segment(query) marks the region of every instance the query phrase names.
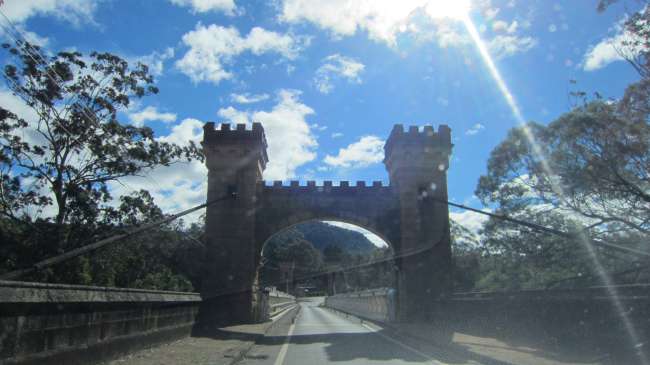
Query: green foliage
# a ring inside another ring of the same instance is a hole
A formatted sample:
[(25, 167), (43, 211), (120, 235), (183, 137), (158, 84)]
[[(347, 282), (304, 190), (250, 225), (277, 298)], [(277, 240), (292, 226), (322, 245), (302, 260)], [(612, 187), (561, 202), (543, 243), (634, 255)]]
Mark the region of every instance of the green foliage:
[(369, 241), (362, 233), (345, 229), (332, 229), (332, 226), (322, 222), (315, 221), (311, 222), (306, 222), (296, 226), (296, 229), (301, 232), (305, 239), (313, 244), (313, 246), (322, 252), (327, 246), (338, 245), (349, 253), (356, 253), (367, 254), (374, 250), (376, 246)]
[(584, 222), (591, 236), (601, 236), (622, 230), (650, 234), (650, 153), (650, 126), (647, 122), (631, 121), (616, 111), (616, 106), (600, 102), (594, 102), (569, 112), (547, 126), (532, 124), (512, 129), (504, 141), (494, 149), (488, 162), (488, 173), (480, 178), (476, 191), (477, 196), (486, 204), (497, 204), (503, 212), (512, 215), (534, 206), (538, 209), (561, 209)]
[[(197, 231), (203, 232), (197, 224), (185, 228), (182, 223), (174, 226), (165, 226), (126, 239), (95, 252), (42, 270), (20, 279), (27, 281), (47, 282), (104, 286), (184, 291), (190, 291), (200, 288), (200, 273), (195, 262), (202, 254), (203, 247), (194, 241), (187, 238), (188, 235), (197, 235)], [(36, 262), (60, 253), (56, 248), (56, 236), (51, 233), (58, 231), (54, 223), (41, 220), (27, 223), (2, 218), (0, 222), (0, 237), (4, 243), (0, 247), (0, 273), (30, 266)], [(124, 199), (119, 210), (123, 212), (123, 228), (132, 228), (126, 223), (135, 215), (133, 211), (145, 212), (157, 210), (151, 201), (141, 208), (131, 199)], [(105, 228), (105, 235), (120, 233), (117, 226)], [(157, 214), (142, 216), (151, 219), (160, 217), (159, 210)]]
[(109, 203), (112, 198), (108, 183), (124, 177), (141, 174), (154, 167), (168, 165), (180, 159), (202, 158), (196, 146), (184, 147), (156, 140), (150, 128), (122, 124), (117, 118), (118, 112), (128, 107), (132, 99), (158, 92), (146, 65), (138, 63), (133, 68), (124, 60), (114, 55), (94, 52), (87, 57), (78, 52), (60, 52), (52, 56), (41, 56), (38, 47), (27, 43), (19, 43), (14, 46), (4, 44), (14, 61), (5, 67), (3, 75), (9, 89), (31, 109), (33, 117), (24, 116), (0, 106), (0, 184), (0, 214), (13, 220), (30, 220), (33, 213), (51, 209), (55, 211), (52, 219), (63, 231), (63, 224), (68, 225), (68, 234), (59, 234), (59, 242), (65, 245), (74, 234), (71, 230), (78, 226), (96, 226), (99, 222), (111, 224), (116, 213)]
[[(114, 54), (93, 52), (86, 56), (78, 52), (61, 52), (45, 56), (37, 46), (18, 41), (15, 45), (3, 44), (11, 59), (2, 72), (8, 88), (23, 101), (29, 112), (24, 115), (0, 105), (0, 234), (3, 243), (0, 247), (0, 273), (30, 266), (37, 261), (63, 253), (144, 223), (160, 219), (164, 216), (147, 191), (134, 192), (115, 201), (109, 184), (127, 176), (144, 175), (152, 168), (169, 165), (180, 160), (203, 159), (200, 150), (190, 141), (185, 147), (156, 140), (150, 128), (123, 124), (118, 119), (118, 113), (129, 107), (131, 101), (158, 92), (147, 66), (140, 63), (132, 65)], [(81, 257), (49, 268), (23, 279), (67, 283), (184, 290), (191, 289), (192, 285), (185, 276), (193, 280), (196, 276), (188, 262), (181, 263), (174, 257), (186, 257), (191, 251), (182, 235), (184, 227), (163, 227), (158, 231), (140, 235), (87, 257)]]
[(454, 281), (453, 287), (456, 292), (463, 292), (473, 290), (476, 282), (480, 279), (480, 267), (483, 257), (483, 250), (477, 238), (469, 230), (453, 221), (451, 221), (450, 231), (451, 237), (452, 252), (454, 263), (452, 277)]
[(343, 283), (337, 284), (337, 288), (348, 290), (356, 290), (389, 286), (393, 286), (393, 265), (391, 260), (371, 265), (369, 263), (392, 257), (392, 251), (388, 248), (376, 248), (363, 234), (327, 224), (322, 222), (306, 222), (281, 232), (273, 237), (266, 243), (263, 253), (263, 265), (260, 271), (261, 282), (265, 285), (274, 285), (281, 286), (285, 279), (282, 274), (281, 268), (293, 267), (294, 277), (299, 283), (308, 283), (315, 286), (320, 290), (326, 290), (327, 280), (326, 275), (327, 271), (344, 271)]
[[(575, 240), (544, 234), (494, 218), (488, 220), (482, 231), (480, 277), (475, 283), (476, 289), (516, 289), (554, 286), (603, 284), (598, 271), (607, 272), (615, 283), (636, 282), (647, 278), (648, 259), (640, 259), (630, 263), (630, 256), (623, 260), (605, 249), (590, 244), (595, 240), (606, 240), (621, 246), (650, 251), (650, 118), (650, 11), (647, 7), (629, 18), (624, 25), (625, 31), (632, 35), (617, 50), (639, 73), (641, 80), (629, 86), (621, 100), (608, 102), (584, 100), (584, 104), (572, 110), (546, 126), (534, 123), (514, 128), (489, 156), (487, 175), (481, 176), (475, 193), (484, 204), (497, 208), (495, 212), (573, 234)], [(603, 10), (615, 1), (601, 1), (598, 9)]]

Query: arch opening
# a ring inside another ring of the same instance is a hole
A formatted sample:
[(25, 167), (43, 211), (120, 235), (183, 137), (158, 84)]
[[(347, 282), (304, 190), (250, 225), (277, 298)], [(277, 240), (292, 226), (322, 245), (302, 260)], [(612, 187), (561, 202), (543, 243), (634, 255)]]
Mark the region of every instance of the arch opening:
[(298, 297), (331, 295), (339, 293), (381, 288), (396, 287), (396, 272), (394, 260), (394, 246), (385, 238), (365, 227), (339, 219), (309, 219), (281, 228), (264, 241), (259, 250), (259, 262), (257, 266), (257, 280), (259, 287), (271, 290), (279, 290)]

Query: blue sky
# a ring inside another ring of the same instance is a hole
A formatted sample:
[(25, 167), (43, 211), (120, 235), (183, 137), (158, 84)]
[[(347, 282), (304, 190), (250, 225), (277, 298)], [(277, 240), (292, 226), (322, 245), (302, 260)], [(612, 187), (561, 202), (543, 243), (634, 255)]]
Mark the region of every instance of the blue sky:
[[(33, 0), (6, 0), (0, 9), (25, 36), (42, 44), (47, 50), (74, 49), (87, 53), (94, 50), (111, 52), (131, 60), (151, 64), (161, 94), (143, 99), (122, 112), (123, 122), (150, 125), (161, 139), (181, 143), (200, 138), (202, 122), (263, 122), (268, 133), (271, 161), (264, 177), (269, 180), (388, 180), (382, 161), (383, 143), (395, 122), (407, 125), (449, 124), (455, 145), (449, 172), (449, 198), (479, 207), (472, 195), (479, 176), (484, 173), (489, 153), (518, 122), (460, 18), (467, 12), (526, 120), (548, 123), (572, 108), (568, 92), (579, 89), (617, 98), (636, 76), (632, 68), (620, 60), (612, 46), (621, 41), (620, 24), (626, 13), (640, 10), (638, 1), (621, 1), (602, 14), (596, 11), (597, 0), (572, 1), (474, 0), (458, 8), (463, 1), (419, 0), (386, 1), (356, 0), (285, 0), (263, 1), (219, 0)], [(126, 179), (125, 184), (112, 186), (118, 194), (141, 188), (150, 189), (163, 208), (169, 212), (195, 205), (205, 199), (205, 170), (199, 163), (154, 170), (147, 179)], [(454, 218), (474, 228), (481, 220), (476, 215), (455, 213)], [(3, 88), (0, 97), (3, 106), (25, 109)], [(5, 17), (0, 17), (3, 27), (9, 26)]]

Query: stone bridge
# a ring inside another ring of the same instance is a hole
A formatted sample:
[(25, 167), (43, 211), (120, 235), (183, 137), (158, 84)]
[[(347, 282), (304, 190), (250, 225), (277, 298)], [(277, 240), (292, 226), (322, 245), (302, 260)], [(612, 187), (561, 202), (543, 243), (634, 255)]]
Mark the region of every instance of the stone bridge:
[(218, 130), (213, 123), (207, 123), (204, 128), (203, 146), (208, 170), (208, 202), (236, 192), (238, 198), (207, 207), (206, 228), (207, 253), (203, 263), (204, 271), (202, 322), (250, 321), (256, 318), (257, 276), (263, 244), (273, 235), (298, 223), (316, 219), (340, 221), (357, 225), (375, 233), (386, 241), (395, 252), (397, 273), (397, 314), (400, 319), (414, 319), (428, 307), (431, 301), (450, 290), (451, 257), (448, 206), (443, 202), (447, 200), (446, 172), (452, 147), (450, 129), (443, 124), (436, 132), (431, 126), (422, 127), (412, 126), (405, 131), (402, 125), (395, 125), (384, 147), (385, 153), (384, 163), (388, 171), (390, 182), (388, 187), (376, 181), (370, 185), (358, 181), (355, 186), (343, 180), (335, 186), (330, 180), (318, 185), (312, 181), (301, 187), (296, 180), (285, 186), (279, 180), (268, 186), (261, 178), (268, 161), (266, 138), (261, 124), (255, 122), (249, 130), (241, 123), (233, 130), (229, 124), (222, 124)]

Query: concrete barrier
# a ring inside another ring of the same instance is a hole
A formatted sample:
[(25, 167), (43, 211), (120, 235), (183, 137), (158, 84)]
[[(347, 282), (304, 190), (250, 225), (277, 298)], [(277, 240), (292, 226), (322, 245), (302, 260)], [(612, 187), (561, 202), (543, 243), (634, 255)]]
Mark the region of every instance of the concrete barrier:
[(18, 282), (0, 281), (0, 364), (36, 364), (49, 363), (72, 364), (88, 364), (115, 358), (134, 351), (188, 336), (195, 322), (201, 300), (200, 294), (162, 291)]
[(382, 288), (378, 289), (366, 290), (361, 292), (338, 294), (326, 297), (325, 302), (325, 306), (363, 318), (383, 322), (391, 322), (394, 318), (394, 294), (392, 289), (387, 288)]

